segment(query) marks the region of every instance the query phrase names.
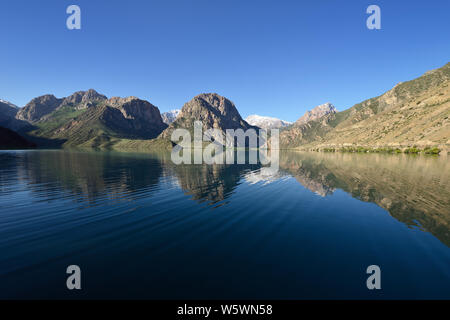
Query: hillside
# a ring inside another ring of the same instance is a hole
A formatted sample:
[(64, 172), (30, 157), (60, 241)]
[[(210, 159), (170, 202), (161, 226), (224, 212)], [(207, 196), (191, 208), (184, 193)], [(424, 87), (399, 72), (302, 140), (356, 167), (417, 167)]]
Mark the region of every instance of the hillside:
[(24, 138), (15, 132), (7, 128), (1, 127), (0, 128), (0, 149), (23, 149), (34, 148), (35, 146), (36, 145), (28, 141)]
[(8, 128), (14, 131), (17, 131), (27, 126), (30, 126), (28, 122), (16, 119), (16, 114), (18, 113), (19, 109), (18, 107), (11, 103), (7, 101), (3, 100), (0, 99), (0, 126), (3, 127)]
[(450, 62), (443, 67), (429, 72), (416, 79), (399, 84), (379, 97), (372, 98), (362, 102), (344, 111), (325, 115), (317, 119), (292, 128), (281, 133), (280, 138), (281, 147), (290, 148), (298, 147), (307, 149), (316, 148), (338, 148), (351, 145), (372, 147), (389, 146), (395, 147), (445, 145), (449, 145), (450, 133)]
[(311, 121), (317, 120), (324, 116), (331, 114), (333, 114), (337, 112), (336, 108), (331, 103), (327, 102), (312, 109), (312, 110), (308, 111), (294, 123), (294, 125), (299, 126), (303, 124), (305, 124)]

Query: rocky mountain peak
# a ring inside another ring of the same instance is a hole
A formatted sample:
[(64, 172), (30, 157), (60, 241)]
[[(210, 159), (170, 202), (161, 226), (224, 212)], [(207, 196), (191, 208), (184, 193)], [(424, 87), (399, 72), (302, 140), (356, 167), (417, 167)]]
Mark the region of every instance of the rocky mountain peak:
[(35, 103), (46, 104), (52, 103), (55, 104), (61, 100), (57, 98), (52, 94), (46, 94), (32, 99), (29, 104)]
[(242, 119), (233, 102), (226, 98), (216, 93), (203, 93), (196, 96), (183, 106), (180, 113), (176, 119), (160, 136), (164, 138), (169, 138), (173, 129), (179, 128), (192, 129), (195, 121), (202, 121), (204, 129), (214, 128), (223, 130), (230, 129), (237, 129), (241, 128), (245, 130), (251, 127), (247, 122)]
[(16, 119), (32, 122), (36, 122), (39, 121), (60, 107), (65, 106), (71, 106), (77, 109), (84, 109), (91, 106), (96, 102), (105, 101), (107, 97), (98, 93), (93, 88), (86, 91), (78, 91), (67, 97), (59, 99), (52, 94), (47, 94), (33, 99), (24, 107), (17, 112)]
[(89, 89), (88, 91), (78, 91), (67, 97), (62, 101), (61, 105), (68, 105), (73, 106), (78, 105), (78, 109), (80, 109), (91, 106), (93, 104), (92, 103), (106, 100), (108, 98), (105, 96), (100, 94), (93, 89)]
[(124, 98), (120, 97), (111, 97), (111, 98), (107, 100), (107, 104), (114, 107), (119, 107), (124, 104), (135, 100), (144, 101), (134, 96), (129, 96)]
[(125, 98), (115, 97), (107, 100), (106, 104), (108, 107), (105, 112), (103, 118), (106, 125), (113, 125), (118, 128), (121, 128), (125, 131), (133, 132), (140, 137), (153, 138), (163, 131), (167, 126), (162, 120), (159, 109), (149, 102), (133, 96), (130, 96)]
[(328, 114), (333, 114), (337, 112), (337, 110), (334, 106), (334, 105), (328, 102), (318, 106), (307, 112), (294, 123), (297, 125), (301, 125), (313, 120), (316, 120)]
[(121, 110), (125, 118), (131, 119), (134, 118), (141, 118), (144, 120), (150, 120), (149, 115), (153, 120), (157, 120), (162, 123), (162, 120), (160, 114), (159, 109), (146, 100), (142, 100), (135, 97), (128, 97), (126, 98), (121, 98), (113, 101), (113, 106)]
[(48, 114), (54, 111), (61, 104), (62, 100), (57, 98), (51, 94), (47, 94), (33, 99), (26, 105), (17, 112), (16, 118), (20, 120), (26, 120), (24, 121), (34, 122), (38, 121), (43, 117)]
[(226, 98), (215, 93), (203, 93), (196, 96), (190, 101), (185, 104), (181, 110), (181, 116), (189, 115), (198, 116), (197, 120), (206, 120), (207, 113), (211, 113), (217, 117), (223, 117), (229, 120), (236, 121), (243, 121), (233, 102)]
[(179, 109), (175, 109), (167, 112), (162, 113), (161, 115), (163, 122), (169, 125), (170, 124), (174, 122), (180, 113), (182, 111)]

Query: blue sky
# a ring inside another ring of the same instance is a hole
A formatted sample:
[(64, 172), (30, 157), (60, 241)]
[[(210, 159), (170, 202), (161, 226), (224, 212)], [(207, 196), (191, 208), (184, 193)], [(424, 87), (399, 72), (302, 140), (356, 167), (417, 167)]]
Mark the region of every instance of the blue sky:
[[(216, 92), (229, 98), (235, 103), (242, 116), (253, 114), (273, 116), (292, 121), (314, 106), (329, 101), (341, 111), (367, 98), (381, 94), (399, 82), (415, 78), (427, 71), (441, 66), (450, 61), (450, 0), (410, 1), (403, 0), (389, 1), (347, 1), (327, 0), (317, 1), (187, 0), (129, 1), (101, 0), (42, 0), (38, 1), (6, 0), (0, 2), (0, 97), (23, 107), (31, 98), (51, 92), (58, 97), (66, 96), (75, 91), (93, 88), (108, 96), (136, 96), (149, 101), (164, 111), (180, 107), (194, 96), (203, 92)], [(82, 30), (67, 30), (66, 25), (66, 8), (72, 4), (80, 5), (82, 18)], [(381, 7), (381, 30), (366, 29), (366, 9), (372, 3)]]

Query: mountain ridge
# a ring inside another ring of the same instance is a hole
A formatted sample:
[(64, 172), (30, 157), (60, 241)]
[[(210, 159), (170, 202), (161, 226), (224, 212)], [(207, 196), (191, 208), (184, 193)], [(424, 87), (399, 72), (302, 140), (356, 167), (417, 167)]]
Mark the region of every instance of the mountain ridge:
[(450, 109), (450, 62), (442, 67), (431, 71), (415, 79), (399, 83), (381, 95), (366, 100), (340, 112), (325, 115), (317, 119), (294, 127), (281, 133), (280, 138), (280, 144), (282, 148), (299, 148), (307, 150), (316, 149), (338, 149), (350, 146), (363, 146), (375, 148), (386, 146), (403, 148), (409, 146), (419, 145), (423, 147), (437, 145), (444, 146), (450, 144), (450, 125), (449, 121)]
[[(25, 138), (35, 142), (40, 145), (50, 142), (58, 146), (76, 146), (111, 147), (115, 144), (135, 146), (166, 145), (158, 140), (168, 141), (173, 130), (177, 128), (186, 128), (192, 132), (194, 121), (202, 121), (204, 129), (215, 128), (223, 131), (227, 129), (258, 129), (258, 126), (244, 120), (232, 101), (216, 93), (201, 93), (184, 104), (181, 110), (176, 109), (164, 115), (172, 117), (173, 121), (163, 117), (158, 108), (149, 102), (132, 96), (124, 98), (116, 97), (108, 98), (92, 89), (84, 91), (78, 91), (67, 97), (58, 98), (51, 94), (47, 94), (34, 98), (21, 109), (4, 100), (0, 100), (0, 126), (16, 131)], [(246, 117), (268, 122), (267, 126), (280, 126), (280, 149), (298, 148), (308, 150), (320, 150), (362, 146), (363, 147), (448, 146), (450, 141), (450, 62), (442, 67), (428, 71), (418, 78), (398, 83), (393, 88), (378, 96), (368, 99), (340, 112), (330, 103), (320, 105), (307, 112), (292, 124), (276, 118), (254, 115)], [(156, 137), (158, 141), (148, 142)]]
[(252, 114), (245, 118), (245, 121), (251, 125), (264, 129), (277, 129), (286, 127), (292, 124), (292, 122), (285, 121), (274, 117), (262, 116), (256, 114)]

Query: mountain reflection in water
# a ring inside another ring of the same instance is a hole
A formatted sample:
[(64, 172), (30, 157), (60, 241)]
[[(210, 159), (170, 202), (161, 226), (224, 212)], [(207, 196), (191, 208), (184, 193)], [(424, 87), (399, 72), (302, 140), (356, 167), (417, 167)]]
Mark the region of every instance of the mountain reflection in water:
[[(450, 167), (446, 157), (370, 154), (280, 152), (280, 171), (272, 172), (262, 165), (174, 165), (168, 153), (131, 153), (54, 150), (0, 152), (0, 280), (0, 298), (40, 298), (71, 297), (64, 287), (65, 266), (78, 263), (90, 277), (83, 297), (91, 298), (118, 297), (161, 298), (450, 298)], [(371, 292), (365, 288), (365, 267), (379, 263), (384, 273), (385, 295)]]

